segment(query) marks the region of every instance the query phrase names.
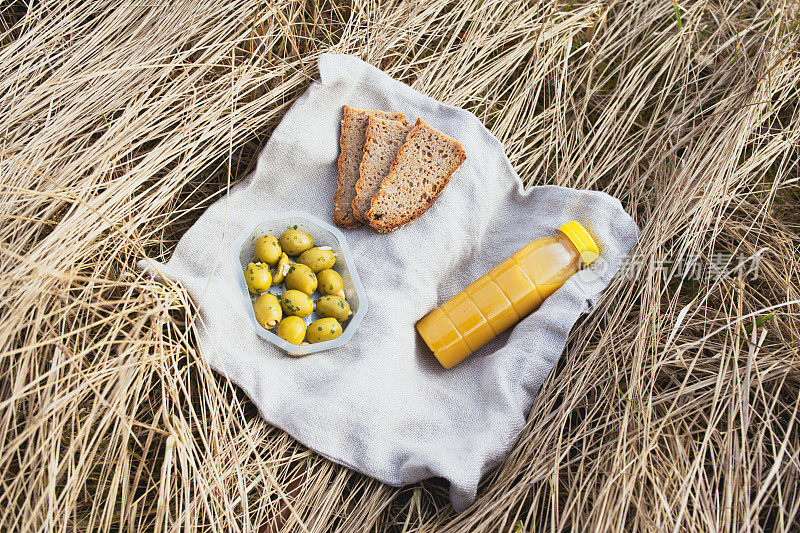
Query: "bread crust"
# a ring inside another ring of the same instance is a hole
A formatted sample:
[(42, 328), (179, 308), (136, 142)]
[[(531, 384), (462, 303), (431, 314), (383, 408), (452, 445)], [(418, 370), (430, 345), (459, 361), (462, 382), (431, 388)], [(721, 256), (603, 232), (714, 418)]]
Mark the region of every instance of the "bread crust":
[[(386, 184), (388, 183), (394, 172), (396, 163), (399, 159), (408, 145), (408, 141), (401, 147), (394, 162), (392, 164), (389, 173), (372, 199), (370, 207), (365, 216), (369, 224), (370, 228), (379, 233), (389, 233), (415, 220), (425, 212), (436, 200), (448, 184), (453, 175), (466, 158), (466, 153), (461, 143), (454, 139), (452, 139), (455, 143), (459, 153), (459, 157), (454, 162), (448, 170), (440, 185), (428, 199), (417, 207), (409, 216), (401, 218), (395, 222), (391, 223), (382, 222), (374, 219), (374, 211), (376, 200), (384, 192)], [(408, 133), (408, 139), (410, 139), (418, 128), (425, 127), (438, 131), (421, 119), (418, 119), (414, 128)]]
[(332, 218), (334, 223), (339, 227), (348, 228), (353, 228), (362, 224), (354, 218), (352, 221), (346, 218), (348, 208), (352, 209), (352, 202), (347, 202), (347, 206), (343, 205), (342, 199), (345, 189), (343, 181), (343, 167), (346, 157), (346, 150), (344, 133), (350, 126), (350, 120), (354, 119), (360, 114), (371, 115), (392, 120), (401, 120), (405, 122), (404, 115), (401, 113), (376, 110), (360, 110), (343, 104), (343, 117), (340, 123), (341, 128), (340, 141), (340, 154), (337, 163), (338, 168), (337, 175), (337, 186), (333, 200), (334, 206)]

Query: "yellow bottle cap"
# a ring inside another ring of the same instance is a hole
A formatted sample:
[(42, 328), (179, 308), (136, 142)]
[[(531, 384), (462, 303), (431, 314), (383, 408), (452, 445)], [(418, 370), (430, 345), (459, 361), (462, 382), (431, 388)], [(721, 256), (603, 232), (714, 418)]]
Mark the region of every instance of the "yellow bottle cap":
[(584, 266), (588, 266), (599, 257), (599, 249), (597, 245), (586, 229), (579, 223), (575, 221), (571, 221), (558, 228), (572, 243), (580, 255)]

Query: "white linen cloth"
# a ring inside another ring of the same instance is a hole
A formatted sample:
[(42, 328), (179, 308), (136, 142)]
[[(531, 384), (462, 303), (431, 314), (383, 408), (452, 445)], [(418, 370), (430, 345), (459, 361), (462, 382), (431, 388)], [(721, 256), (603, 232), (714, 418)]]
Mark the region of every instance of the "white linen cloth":
[[(314, 82), (286, 114), (259, 155), (257, 169), (206, 210), (181, 239), (167, 265), (144, 259), (138, 266), (180, 280), (199, 308), (198, 339), (200, 350), (210, 365), (244, 389), (266, 420), (329, 459), (391, 485), (400, 486), (436, 476), (449, 480), (452, 506), (460, 512), (474, 500), (480, 479), (503, 460), (523, 427), (536, 394), (563, 351), (570, 330), (580, 315), (587, 312), (622, 264), (636, 240), (637, 228), (618, 200), (599, 192), (544, 186), (524, 190), (499, 141), (470, 112), (439, 103), (352, 56), (325, 54), (319, 60), (320, 81)], [(339, 150), (340, 122), (344, 103), (355, 108), (401, 111), (411, 124), (419, 117), (463, 143), (467, 158), (436, 203), (416, 221), (388, 235), (377, 234), (364, 227), (344, 231), (369, 301), (369, 311), (352, 339), (345, 347), (300, 358), (289, 357), (256, 335), (245, 316), (228, 253), (229, 243), (264, 212), (303, 210), (324, 220), (331, 220)], [(420, 339), (413, 325), (424, 315), (530, 241), (553, 234), (555, 229), (572, 219), (582, 222), (601, 244), (601, 255), (592, 274), (576, 274), (534, 313), (452, 369), (444, 371)]]

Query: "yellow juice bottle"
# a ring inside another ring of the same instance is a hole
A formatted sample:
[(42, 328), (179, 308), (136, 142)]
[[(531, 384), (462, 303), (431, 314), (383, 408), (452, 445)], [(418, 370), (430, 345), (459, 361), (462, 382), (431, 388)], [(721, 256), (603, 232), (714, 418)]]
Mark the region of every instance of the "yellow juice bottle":
[(492, 339), (534, 311), (571, 276), (578, 271), (581, 263), (588, 265), (599, 256), (598, 247), (584, 227), (573, 220), (560, 227), (553, 237), (540, 238), (528, 244), (417, 322), (416, 329), (444, 368), (451, 368)]

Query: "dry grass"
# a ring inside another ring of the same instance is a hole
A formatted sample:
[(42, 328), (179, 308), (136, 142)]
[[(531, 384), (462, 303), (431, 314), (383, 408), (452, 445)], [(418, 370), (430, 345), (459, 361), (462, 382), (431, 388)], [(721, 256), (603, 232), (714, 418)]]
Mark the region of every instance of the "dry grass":
[[(255, 531), (269, 523), (293, 531), (501, 531), (546, 530), (795, 531), (800, 517), (800, 330), (799, 245), (800, 68), (798, 6), (787, 1), (678, 0), (513, 2), (485, 0), (336, 4), (326, 2), (18, 0), (0, 6), (0, 261), (3, 275), (0, 281), (0, 531), (174, 531), (196, 525), (215, 531)], [(316, 56), (324, 50), (355, 53), (436, 98), (470, 109), (500, 138), (525, 181), (601, 189), (619, 197), (643, 227), (637, 262), (613, 284), (599, 308), (577, 328), (560, 365), (542, 389), (520, 440), (504, 464), (487, 479), (473, 508), (454, 517), (440, 481), (395, 490), (328, 463), (263, 422), (241, 392), (209, 369), (194, 347), (192, 305), (182, 290), (141, 279), (132, 266), (145, 255), (164, 259), (201, 210), (251, 169), (255, 155), (287, 108), (315, 75)], [(737, 273), (699, 282), (663, 267), (697, 256), (704, 266), (730, 253), (752, 255), (763, 257), (758, 280)]]

